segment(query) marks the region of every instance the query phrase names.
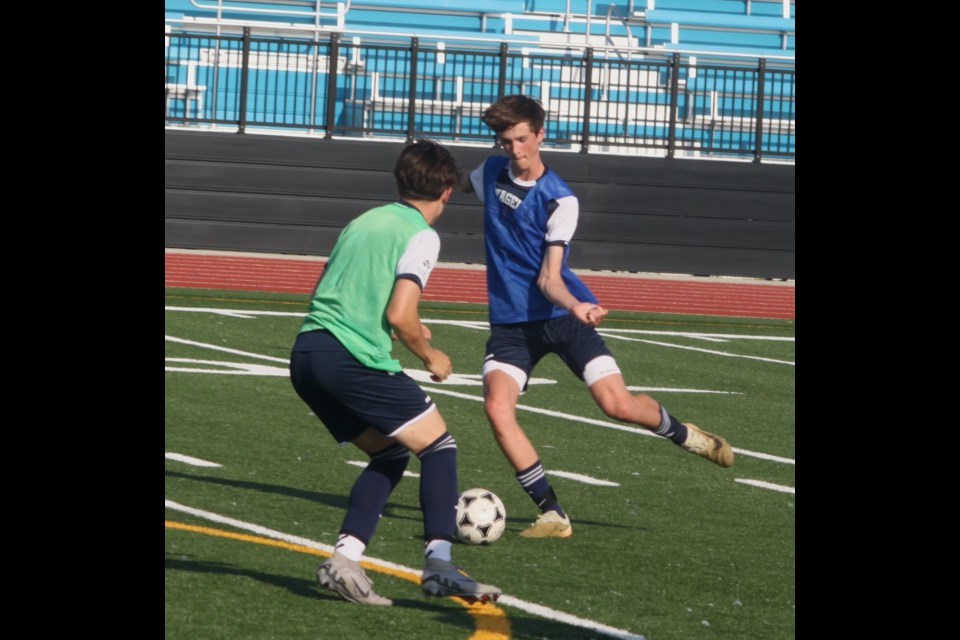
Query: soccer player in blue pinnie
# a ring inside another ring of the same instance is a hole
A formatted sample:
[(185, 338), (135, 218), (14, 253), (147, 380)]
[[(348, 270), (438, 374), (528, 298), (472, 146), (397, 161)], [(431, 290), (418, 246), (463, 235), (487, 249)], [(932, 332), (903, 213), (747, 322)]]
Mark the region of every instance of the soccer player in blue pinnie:
[(569, 246), (578, 222), (579, 201), (567, 184), (545, 164), (539, 151), (545, 136), (545, 113), (539, 102), (522, 94), (503, 97), (483, 112), (482, 119), (495, 133), (506, 157), (490, 157), (470, 174), (463, 190), (475, 192), (483, 204), (489, 310), (491, 332), (482, 369), (485, 411), (497, 443), (516, 473), (517, 480), (541, 511), (537, 520), (519, 535), (530, 538), (570, 538), (572, 525), (547, 479), (537, 452), (516, 419), (516, 406), (534, 367), (548, 353), (556, 353), (579, 379), (584, 381), (598, 406), (613, 419), (642, 426), (723, 468), (734, 465), (734, 452), (723, 438), (681, 422), (649, 395), (630, 393), (615, 359), (596, 330), (608, 312), (567, 265)]
[(457, 447), (433, 401), (392, 357), (392, 332), (401, 343), (421, 360), (436, 382), (448, 378), (452, 371), (449, 356), (431, 346), (429, 330), (421, 323), (418, 308), (421, 293), (438, 259), (441, 240), (432, 226), (440, 218), (452, 192), (463, 178), (454, 159), (443, 146), (429, 141), (418, 141), (403, 148), (394, 170), (400, 200), (364, 213), (346, 226), (333, 249), (292, 350), (289, 370), (294, 389), (339, 443), (351, 442), (371, 458), (353, 486), (333, 556), (317, 569), (318, 585), (352, 602), (371, 605), (391, 605), (392, 601), (375, 593), (359, 561), (374, 533), (390, 493), (401, 480), (411, 451), (421, 460), (420, 507), (423, 514), (425, 563), (421, 580), (421, 591), (434, 597), (458, 596), (473, 601), (496, 600), (502, 591), (493, 586), (479, 583), (450, 562), (458, 497)]

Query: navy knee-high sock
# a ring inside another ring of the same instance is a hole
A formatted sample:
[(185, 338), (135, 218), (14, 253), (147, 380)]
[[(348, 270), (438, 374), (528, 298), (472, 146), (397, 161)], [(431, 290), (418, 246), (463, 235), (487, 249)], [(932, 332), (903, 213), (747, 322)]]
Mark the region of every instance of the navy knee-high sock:
[(517, 480), (543, 514), (549, 510), (557, 511), (561, 516), (565, 515), (563, 510), (559, 504), (557, 497), (552, 487), (546, 478), (545, 473), (538, 459), (533, 465), (516, 473)]
[(681, 445), (686, 441), (688, 433), (687, 427), (677, 419), (668, 413), (662, 404), (660, 407), (661, 417), (661, 423), (659, 428), (653, 431), (658, 435), (660, 435), (672, 441), (676, 444)]
[(438, 539), (453, 541), (455, 533), (456, 505), (458, 500), (457, 453), (456, 440), (447, 431), (418, 454), (421, 464), (420, 503), (424, 519), (424, 539), (428, 541)]
[(371, 456), (371, 461), (360, 475), (351, 490), (347, 512), (340, 531), (341, 534), (349, 534), (368, 544), (373, 535), (390, 494), (400, 481), (409, 461), (409, 450), (397, 443)]

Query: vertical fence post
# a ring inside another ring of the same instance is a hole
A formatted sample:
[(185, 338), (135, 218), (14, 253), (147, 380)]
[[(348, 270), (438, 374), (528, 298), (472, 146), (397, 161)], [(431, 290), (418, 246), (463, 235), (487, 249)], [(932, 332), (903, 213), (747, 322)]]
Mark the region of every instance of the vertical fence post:
[(238, 122), (238, 134), (245, 134), (246, 120), (246, 115), (249, 68), (249, 58), (251, 43), (251, 32), (250, 27), (243, 27), (242, 54), (240, 88), (239, 119)]
[(588, 153), (589, 142), (590, 138), (590, 116), (592, 105), (592, 76), (594, 57), (594, 49), (589, 47), (586, 49), (584, 83), (585, 94), (584, 101), (584, 106), (581, 153)]
[(319, 69), (320, 43), (318, 34), (315, 34), (312, 44), (313, 49), (309, 50), (313, 53), (310, 57), (311, 61), (311, 78), (309, 104), (308, 127), (307, 131), (311, 134), (315, 131), (317, 116), (317, 98), (319, 78)]
[(680, 53), (674, 53), (671, 68), (670, 102), (667, 158), (674, 158), (676, 147), (676, 134), (679, 94), (680, 57)]
[(498, 88), (498, 92), (497, 99), (502, 98), (506, 93), (506, 79), (507, 71), (508, 49), (508, 44), (505, 42), (501, 42), (500, 49)]
[(411, 52), (409, 82), (410, 82), (408, 112), (407, 135), (407, 142), (412, 142), (415, 138), (415, 124), (418, 69), (419, 37), (413, 37), (411, 44)]
[(755, 149), (753, 162), (758, 163), (761, 161), (762, 151), (763, 127), (763, 106), (765, 98), (765, 78), (766, 58), (760, 58), (758, 68), (757, 97), (756, 118)]
[(324, 138), (328, 140), (332, 139), (335, 120), (335, 113), (337, 93), (337, 68), (339, 56), (341, 34), (337, 32), (332, 32), (330, 40), (330, 48), (328, 66), (327, 92), (326, 118), (325, 127), (326, 132)]
[(170, 69), (170, 55), (168, 50), (166, 55), (165, 64), (165, 106), (164, 117), (165, 125), (169, 118), (169, 111), (168, 107), (170, 100), (169, 96), (170, 92), (168, 84)]
[[(221, 41), (222, 37), (219, 32), (219, 27), (215, 40), (214, 63), (213, 70), (213, 89), (211, 98), (211, 118), (215, 121), (217, 120), (219, 87), (219, 76), (221, 53)], [(215, 122), (209, 126), (215, 127)]]
[[(493, 103), (506, 95), (506, 81), (508, 66), (508, 57), (509, 47), (506, 42), (501, 42), (499, 52), (499, 71), (497, 87), (497, 95)], [(493, 148), (498, 148), (499, 144), (498, 138), (494, 134)]]

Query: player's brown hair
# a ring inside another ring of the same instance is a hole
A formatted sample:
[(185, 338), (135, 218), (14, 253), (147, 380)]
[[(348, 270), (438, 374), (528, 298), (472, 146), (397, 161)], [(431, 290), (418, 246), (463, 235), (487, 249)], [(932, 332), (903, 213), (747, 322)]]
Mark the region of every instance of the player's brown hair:
[(534, 133), (538, 132), (543, 128), (545, 117), (545, 112), (539, 101), (524, 95), (516, 94), (502, 97), (484, 111), (481, 117), (482, 121), (498, 134), (523, 122), (527, 122)]
[(458, 188), (462, 182), (461, 172), (456, 160), (445, 147), (435, 141), (420, 139), (407, 145), (401, 152), (394, 169), (398, 192), (401, 197), (407, 199), (432, 201), (439, 199), (448, 187)]

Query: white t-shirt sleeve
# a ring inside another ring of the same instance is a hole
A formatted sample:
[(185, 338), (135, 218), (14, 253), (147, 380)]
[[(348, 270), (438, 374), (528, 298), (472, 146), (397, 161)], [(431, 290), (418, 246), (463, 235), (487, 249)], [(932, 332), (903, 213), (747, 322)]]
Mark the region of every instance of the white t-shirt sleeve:
[(484, 187), (483, 182), (484, 162), (479, 167), (473, 170), (469, 175), (470, 181), (476, 195), (482, 204), (484, 201)]
[(578, 199), (574, 196), (567, 196), (556, 199), (557, 207), (547, 220), (546, 239), (547, 243), (561, 242), (567, 245), (571, 240), (577, 227), (579, 211)]
[(405, 251), (397, 264), (396, 277), (409, 279), (415, 281), (421, 289), (425, 288), (430, 275), (437, 262), (440, 248), (440, 240), (436, 231), (432, 229), (425, 229), (414, 235), (409, 242)]

